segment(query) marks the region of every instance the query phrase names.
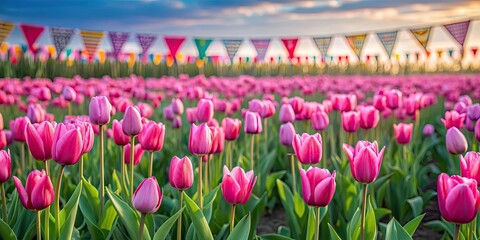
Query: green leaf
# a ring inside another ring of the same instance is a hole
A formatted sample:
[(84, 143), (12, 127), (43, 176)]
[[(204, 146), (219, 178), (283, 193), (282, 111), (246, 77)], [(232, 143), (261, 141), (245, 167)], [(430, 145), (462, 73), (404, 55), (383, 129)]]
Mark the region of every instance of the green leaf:
[(411, 237), (408, 233), (400, 224), (397, 220), (393, 218), (389, 223), (387, 226), (386, 235), (385, 239), (392, 240), (409, 240), (413, 239)]
[(316, 222), (316, 216), (315, 209), (314, 207), (310, 207), (309, 210), (307, 226), (306, 233), (306, 238), (308, 239), (312, 239), (314, 238), (316, 227), (317, 229)]
[(17, 238), (15, 234), (8, 224), (4, 222), (4, 221), (0, 219), (0, 235), (1, 239), (9, 239), (16, 240)]
[[(72, 235), (77, 214), (81, 192), (82, 192), (83, 183), (81, 182), (77, 187), (67, 203), (66, 206), (69, 206), (70, 212), (69, 210), (68, 215), (64, 220), (63, 225), (61, 221), (61, 226), (60, 235), (59, 239), (72, 239)], [(65, 212), (66, 216), (67, 212)]]
[(294, 196), (294, 205), (293, 205), (296, 215), (300, 218), (304, 216), (305, 212), (305, 208), (306, 208), (303, 198), (297, 193), (295, 193)]
[(426, 214), (421, 214), (423, 215), (418, 216), (409, 222), (404, 226), (404, 228), (408, 233), (410, 236), (414, 236), (413, 235), (421, 222), (423, 219), (425, 215)]
[(435, 230), (439, 230), (448, 232), (449, 236), (453, 236), (454, 232), (454, 225), (446, 222), (444, 221), (436, 220), (435, 220), (425, 223), (425, 227), (426, 226)]
[(417, 196), (415, 197), (407, 200), (407, 201), (410, 206), (412, 210), (413, 216), (417, 216), (422, 212), (423, 208), (423, 198), (419, 196)]
[(240, 220), (235, 227), (232, 232), (227, 239), (228, 240), (247, 240), (250, 232), (250, 224), (251, 218), (250, 214), (248, 214)]
[(168, 234), (173, 226), (181, 215), (185, 207), (183, 207), (183, 208), (166, 220), (160, 227), (155, 234), (153, 240), (163, 240), (167, 238)]
[(98, 227), (103, 230), (108, 230), (106, 231), (110, 232), (115, 224), (118, 215), (111, 201), (112, 200), (108, 200), (105, 205), (104, 208), (103, 214), (100, 219), (99, 222)]
[(198, 237), (203, 240), (213, 240), (213, 236), (203, 213), (193, 200), (184, 192), (184, 197), (189, 215), (193, 222), (194, 227)]
[(374, 209), (375, 214), (375, 218), (377, 219), (381, 219), (385, 216), (391, 213), (391, 210), (386, 208), (378, 208)]
[(267, 234), (259, 236), (258, 236), (260, 240), (293, 240), (293, 238), (290, 238), (282, 235), (276, 234)]
[(330, 239), (333, 240), (341, 240), (341, 239), (338, 235), (334, 228), (329, 224), (331, 223), (328, 223), (328, 226), (330, 235)]
[[(365, 219), (365, 239), (376, 239), (377, 229), (375, 215), (373, 208), (369, 199), (368, 201)], [(360, 239), (361, 231), (361, 216), (362, 212), (360, 208), (358, 208), (353, 217), (349, 223), (347, 227), (348, 237), (348, 239)]]
[(279, 179), (277, 179), (277, 186), (280, 198), (283, 206), (288, 216), (288, 221), (292, 232), (295, 233), (301, 233), (302, 231), (301, 227), (294, 209), (293, 210), (294, 202), (293, 195), (290, 190), (288, 186), (284, 182)]
[(101, 230), (97, 225), (98, 219), (98, 207), (99, 205), (98, 192), (96, 188), (84, 179), (83, 180), (84, 190), (80, 197), (80, 209), (86, 222), (88, 230), (91, 235), (92, 239), (105, 239), (105, 236)]

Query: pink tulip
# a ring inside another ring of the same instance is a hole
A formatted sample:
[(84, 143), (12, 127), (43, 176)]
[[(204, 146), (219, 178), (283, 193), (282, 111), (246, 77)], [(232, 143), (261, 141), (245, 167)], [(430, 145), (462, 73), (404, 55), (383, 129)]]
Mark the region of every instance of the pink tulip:
[(378, 124), (380, 116), (379, 111), (372, 106), (368, 106), (366, 107), (361, 107), (359, 111), (360, 115), (360, 119), (359, 124), (360, 122), (360, 127), (364, 129), (370, 129), (375, 128)]
[(224, 149), (225, 138), (225, 134), (222, 128), (220, 127), (210, 127), (212, 134), (212, 147), (209, 153), (212, 154), (216, 154), (221, 153)]
[(375, 94), (373, 100), (373, 105), (376, 109), (380, 111), (384, 111), (387, 107), (386, 102), (387, 99), (385, 95)]
[(27, 116), (29, 119), (31, 123), (39, 123), (44, 121), (46, 117), (46, 112), (42, 107), (41, 105), (37, 104), (30, 104), (27, 110)]
[(23, 206), (28, 209), (37, 211), (42, 210), (48, 207), (53, 203), (54, 199), (54, 189), (50, 179), (48, 175), (43, 171), (34, 170), (28, 175), (25, 188), (23, 186), (21, 182), (18, 178), (14, 176), (14, 182), (20, 199)]
[(155, 123), (154, 121), (150, 121), (143, 129), (140, 133), (138, 137), (138, 140), (141, 145), (143, 150), (150, 151), (159, 151), (162, 149), (164, 142), (165, 131), (165, 127), (163, 123)]
[(480, 119), (480, 104), (476, 103), (477, 104), (473, 104), (468, 107), (467, 114), (468, 118), (473, 121), (478, 121), (476, 120)]
[(477, 184), (476, 180), (465, 178), (458, 176), (453, 176), (449, 177), (446, 173), (441, 173), (438, 178), (437, 185), (438, 203), (442, 217), (446, 220), (458, 224), (465, 224), (471, 222), (475, 217), (477, 215), (480, 204), (480, 193), (477, 189)]
[(398, 123), (400, 124), (395, 124), (393, 125), (395, 138), (398, 144), (406, 144), (410, 143), (412, 136), (413, 128), (413, 124)]
[(194, 175), (191, 160), (186, 156), (181, 159), (175, 156), (171, 160), (169, 171), (169, 180), (172, 187), (180, 190), (184, 190), (190, 188), (193, 184)]
[(353, 111), (356, 107), (357, 103), (357, 99), (356, 95), (352, 94), (348, 95), (342, 95), (338, 100), (338, 109), (343, 112), (347, 111)]
[(249, 109), (249, 111), (258, 113), (260, 116), (264, 110), (265, 106), (263, 101), (258, 99), (253, 99), (248, 103)]
[(352, 132), (356, 132), (358, 130), (360, 122), (360, 115), (358, 112), (354, 111), (349, 111), (351, 112), (342, 112), (341, 116), (342, 124), (344, 131), (352, 133)]
[(142, 121), (142, 119), (138, 110), (136, 107), (129, 106), (126, 110), (124, 116), (122, 124), (122, 130), (126, 136), (135, 136), (139, 134), (142, 130), (143, 126)]
[(292, 146), (292, 142), (294, 137), (296, 134), (295, 128), (291, 122), (289, 122), (282, 124), (280, 127), (280, 134), (279, 132), (280, 138), (280, 143), (285, 146)]
[(304, 200), (307, 205), (311, 206), (324, 207), (328, 205), (332, 199), (336, 189), (335, 178), (336, 174), (335, 170), (331, 175), (328, 169), (323, 169), (315, 167), (309, 167), (306, 172), (303, 168), (300, 172), (302, 184), (302, 195)]
[(28, 122), (29, 124), (30, 122), (30, 120), (26, 117), (19, 117), (11, 121), (10, 122), (10, 129), (12, 132), (13, 138), (15, 141), (24, 142), (26, 141), (25, 134), (25, 128)]
[(386, 98), (387, 107), (391, 109), (396, 109), (400, 107), (401, 107), (402, 101), (402, 92), (398, 91), (400, 90), (392, 89), (387, 93)]
[(181, 116), (175, 116), (175, 117), (172, 122), (172, 127), (173, 129), (177, 129), (181, 128), (182, 124), (182, 121)]
[(124, 146), (128, 144), (130, 140), (130, 137), (124, 134), (122, 128), (122, 124), (123, 120), (118, 121), (117, 119), (113, 120), (112, 128), (113, 130), (113, 139), (116, 145), (120, 146)]
[(468, 148), (468, 143), (465, 137), (460, 130), (455, 127), (451, 127), (451, 128), (447, 130), (446, 137), (446, 147), (448, 151), (452, 154), (460, 154), (466, 152)]
[(61, 165), (74, 165), (79, 161), (81, 156), (83, 152), (83, 141), (81, 133), (79, 127), (72, 124), (59, 123), (56, 128), (54, 134), (52, 146), (52, 156), (53, 160)]
[(425, 136), (429, 136), (434, 135), (432, 134), (436, 131), (435, 130), (434, 126), (430, 124), (427, 124), (424, 126), (423, 133)]
[(228, 118), (224, 118), (222, 121), (222, 128), (224, 129), (225, 135), (225, 140), (229, 141), (233, 141), (237, 139), (239, 136), (242, 123), (239, 119)]
[(196, 108), (187, 108), (186, 111), (187, 118), (187, 122), (191, 124), (197, 122), (197, 112)]
[(441, 119), (444, 124), (446, 129), (448, 129), (452, 127), (455, 127), (459, 129), (462, 127), (465, 120), (466, 114), (463, 113), (461, 114), (454, 110), (450, 111), (445, 112), (445, 118), (443, 118)]
[[(134, 146), (134, 165), (138, 165), (140, 162), (144, 153), (144, 151), (139, 143)], [(125, 157), (124, 160), (125, 164), (129, 165), (130, 163), (130, 144), (126, 144), (128, 145), (125, 145), (124, 152)]]
[(294, 97), (289, 100), (289, 104), (291, 105), (293, 109), (296, 114), (300, 113), (303, 109), (304, 101), (304, 99), (300, 97)]
[(197, 109), (197, 120), (200, 122), (207, 122), (214, 117), (214, 106), (212, 100), (208, 99), (202, 99), (198, 102)]
[(13, 134), (11, 130), (3, 130), (0, 132), (3, 132), (5, 136), (6, 140), (6, 146), (8, 146), (13, 143), (14, 139), (13, 141)]
[(464, 158), (461, 154), (460, 157), (460, 163), (461, 173), (462, 177), (464, 177), (476, 180), (476, 181), (480, 180), (480, 153), (471, 151), (466, 153), (465, 157)]
[(136, 105), (139, 111), (141, 116), (147, 118), (148, 118), (152, 117), (153, 113), (153, 108), (149, 104), (142, 102), (138, 102)]
[(171, 104), (173, 113), (177, 115), (182, 115), (184, 111), (184, 106), (182, 100), (178, 98), (173, 98)]
[(192, 126), (190, 130), (188, 146), (189, 150), (191, 153), (196, 155), (201, 156), (208, 154), (209, 154), (212, 147), (212, 133), (210, 129), (206, 123), (197, 126), (193, 123)]
[(475, 125), (474, 130), (475, 138), (478, 139), (476, 140), (480, 142), (480, 121), (477, 120), (476, 124)]
[(11, 158), (10, 151), (0, 150), (0, 184), (2, 184), (6, 182), (11, 176), (12, 171), (11, 164)]
[(262, 132), (262, 120), (259, 114), (255, 112), (247, 111), (245, 114), (244, 125), (244, 129), (245, 133), (250, 134), (258, 134)]
[(91, 123), (83, 121), (78, 120), (74, 123), (79, 129), (82, 137), (83, 143), (82, 153), (84, 154), (90, 152), (93, 147), (94, 139), (94, 132)]
[(89, 117), (92, 124), (97, 125), (104, 125), (109, 123), (112, 109), (112, 106), (109, 101), (107, 97), (103, 96), (98, 96), (92, 98), (89, 105)]
[(160, 207), (162, 201), (163, 195), (162, 191), (161, 191), (156, 178), (152, 176), (152, 177), (144, 179), (137, 188), (134, 193), (132, 197), (132, 204), (135, 209), (140, 212), (144, 214), (149, 214), (157, 212)]
[(321, 135), (317, 133), (313, 135), (310, 135), (306, 133), (301, 134), (303, 135), (296, 134), (292, 142), (292, 146), (295, 153), (299, 161), (303, 164), (316, 164), (321, 161), (322, 155), (322, 139)]
[(347, 144), (343, 144), (343, 149), (349, 159), (351, 171), (353, 176), (355, 180), (361, 183), (367, 184), (373, 182), (378, 176), (383, 158), (384, 152), (385, 147), (383, 147), (379, 153), (378, 149), (378, 145), (376, 141), (372, 143), (365, 141), (358, 141), (355, 148)]
[(288, 104), (282, 104), (281, 109), (280, 107), (279, 118), (281, 123), (292, 122), (296, 121), (295, 120), (295, 113), (291, 105), (287, 103)]
[(41, 161), (45, 161), (52, 158), (52, 150), (54, 134), (55, 130), (51, 123), (46, 121), (39, 124), (33, 124), (27, 123), (25, 130), (26, 142), (29, 149), (33, 157), (37, 160)]
[(243, 204), (247, 203), (250, 197), (255, 183), (257, 179), (254, 175), (253, 169), (246, 174), (242, 168), (238, 167), (233, 168), (231, 172), (229, 170), (225, 165), (223, 171), (223, 176), (221, 186), (222, 194), (227, 203), (232, 204)]
[(75, 101), (76, 97), (76, 93), (74, 89), (73, 88), (69, 86), (65, 86), (63, 90), (63, 95), (64, 99), (70, 102), (71, 101)]
[(0, 149), (2, 149), (6, 147), (7, 145), (7, 138), (6, 131), (8, 130), (0, 130)]

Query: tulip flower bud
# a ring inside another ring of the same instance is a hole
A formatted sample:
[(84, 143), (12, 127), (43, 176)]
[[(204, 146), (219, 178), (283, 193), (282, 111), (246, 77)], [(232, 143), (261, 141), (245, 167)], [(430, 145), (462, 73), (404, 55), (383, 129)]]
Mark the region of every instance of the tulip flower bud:
[(258, 134), (262, 132), (262, 123), (261, 118), (259, 114), (255, 112), (248, 111), (245, 113), (244, 128), (245, 133), (250, 134)]
[(92, 124), (99, 125), (104, 125), (109, 123), (110, 121), (110, 114), (112, 110), (112, 106), (109, 101), (107, 97), (103, 96), (98, 96), (92, 98), (89, 105), (89, 117)]
[(75, 101), (76, 97), (76, 93), (74, 89), (73, 88), (69, 86), (65, 86), (63, 90), (63, 95), (64, 99), (70, 102), (71, 101)]
[(25, 134), (25, 128), (28, 122), (29, 124), (30, 122), (31, 121), (27, 118), (29, 117), (19, 117), (11, 121), (10, 122), (10, 129), (12, 132), (13, 140), (21, 142), (25, 142), (26, 141)]
[(443, 118), (441, 119), (444, 124), (446, 129), (448, 129), (452, 127), (457, 127), (455, 128), (461, 129), (465, 120), (466, 115), (463, 113), (461, 114), (454, 110), (450, 111), (445, 112), (445, 118)]
[(317, 133), (313, 135), (310, 135), (306, 133), (301, 134), (303, 135), (296, 134), (292, 142), (292, 146), (295, 153), (299, 161), (303, 164), (316, 164), (321, 161), (322, 155), (322, 140), (321, 135)]
[(182, 115), (184, 111), (184, 106), (182, 100), (178, 98), (173, 98), (171, 103), (171, 107), (174, 114), (178, 115)]
[(446, 137), (446, 147), (448, 151), (452, 154), (460, 154), (466, 152), (468, 148), (468, 143), (465, 137), (460, 130), (459, 131), (456, 127), (452, 127), (447, 130)]
[(162, 201), (163, 195), (162, 191), (161, 191), (156, 178), (152, 176), (152, 177), (144, 179), (137, 188), (134, 193), (132, 197), (132, 204), (135, 209), (140, 212), (144, 214), (155, 213), (160, 207)]
[(304, 200), (307, 205), (311, 206), (324, 207), (328, 205), (332, 199), (336, 189), (335, 178), (336, 174), (335, 170), (331, 175), (327, 169), (323, 169), (315, 167), (309, 167), (306, 172), (303, 168), (300, 171), (302, 186), (302, 195)]
[[(135, 166), (139, 164), (141, 160), (144, 153), (144, 151), (142, 148), (141, 144), (136, 144), (134, 147), (134, 164)], [(131, 160), (130, 154), (131, 150), (130, 149), (131, 145), (130, 144), (126, 144), (128, 145), (125, 145), (124, 152), (125, 157), (124, 160), (125, 164), (129, 165), (130, 163), (130, 158)]]
[(291, 105), (293, 109), (296, 114), (300, 113), (303, 109), (304, 101), (304, 99), (300, 97), (294, 97), (289, 100), (289, 104)]
[(27, 110), (27, 116), (29, 119), (31, 123), (39, 123), (44, 121), (46, 117), (46, 112), (42, 107), (41, 105), (37, 104), (30, 104)]
[(317, 131), (322, 131), (327, 129), (329, 124), (329, 117), (327, 113), (323, 111), (317, 111), (313, 113), (311, 117), (312, 125), (313, 129)]
[(187, 119), (188, 123), (192, 124), (193, 123), (197, 122), (197, 112), (196, 108), (187, 108), (186, 111)]
[(141, 115), (136, 107), (128, 106), (125, 112), (125, 113), (122, 124), (122, 130), (126, 136), (135, 136), (139, 134), (142, 131), (143, 127)]
[(164, 143), (165, 127), (163, 123), (155, 123), (154, 121), (150, 121), (143, 129), (140, 133), (138, 137), (138, 140), (144, 150), (149, 151), (160, 151), (162, 148)]
[(361, 128), (366, 129), (370, 129), (375, 128), (378, 124), (380, 116), (379, 111), (372, 106), (369, 106), (365, 107), (361, 107), (359, 111), (360, 115), (360, 119), (359, 123)]
[(285, 146), (292, 146), (292, 142), (294, 137), (296, 134), (295, 128), (291, 122), (289, 122), (282, 124), (280, 127), (280, 134), (279, 132), (280, 138), (280, 143)]
[(247, 203), (250, 197), (255, 183), (257, 179), (254, 175), (253, 169), (246, 174), (242, 168), (238, 167), (233, 168), (231, 172), (229, 170), (225, 165), (223, 171), (223, 176), (221, 186), (222, 194), (227, 203), (232, 204), (243, 204)]
[(218, 127), (210, 127), (212, 134), (212, 147), (210, 151), (210, 154), (217, 154), (221, 153), (224, 150), (225, 136), (224, 132), (222, 128), (217, 126)]
[(400, 90), (392, 89), (387, 93), (386, 98), (387, 107), (391, 109), (396, 109), (400, 107), (401, 107), (402, 101), (402, 92), (398, 91)]
[(460, 157), (460, 163), (461, 173), (462, 177), (464, 177), (477, 180), (477, 183), (480, 179), (480, 153), (471, 151), (466, 153), (465, 157), (464, 158), (461, 154)]
[(350, 133), (355, 132), (358, 130), (360, 121), (360, 116), (358, 112), (354, 111), (351, 111), (347, 112), (342, 112), (341, 117), (342, 123), (343, 130)]
[(169, 180), (172, 187), (180, 190), (184, 190), (190, 188), (193, 184), (194, 175), (191, 160), (186, 156), (181, 159), (175, 156), (171, 160), (169, 171)]
[(37, 211), (42, 210), (48, 207), (53, 203), (54, 199), (54, 189), (50, 179), (48, 175), (43, 171), (34, 170), (28, 175), (25, 188), (23, 186), (20, 180), (16, 177), (14, 177), (14, 182), (20, 199), (23, 206), (28, 209)]
[(189, 141), (188, 145), (189, 151), (193, 154), (200, 156), (204, 155), (209, 154), (212, 147), (212, 133), (209, 127), (205, 123), (198, 126), (194, 124), (192, 124), (189, 135)]
[(122, 129), (122, 124), (123, 120), (118, 121), (117, 119), (113, 120), (112, 128), (113, 132), (113, 137), (115, 144), (120, 146), (124, 146), (128, 144), (130, 140), (130, 137), (124, 134), (123, 130)]
[(57, 125), (55, 130), (53, 139), (52, 156), (53, 160), (61, 165), (74, 165), (79, 161), (81, 156), (83, 152), (83, 141), (81, 133), (78, 127), (72, 124), (67, 124), (61, 123)]
[(7, 145), (7, 141), (6, 130), (0, 130), (0, 149), (2, 149), (6, 147)]
[(177, 129), (181, 128), (182, 124), (182, 120), (181, 116), (175, 116), (175, 117), (172, 122), (172, 127), (173, 129)]
[(394, 124), (394, 130), (395, 138), (398, 144), (406, 144), (410, 143), (412, 136), (413, 128), (413, 124), (410, 124), (400, 123), (398, 124)]
[(480, 119), (480, 104), (477, 103), (472, 105), (471, 104), (468, 108), (467, 113), (468, 118), (473, 121), (478, 121), (476, 120)]
[(373, 182), (378, 176), (383, 158), (384, 152), (385, 147), (383, 147), (379, 153), (378, 149), (378, 145), (376, 141), (372, 143), (365, 141), (358, 141), (355, 148), (347, 144), (343, 144), (343, 149), (349, 159), (351, 171), (354, 178), (358, 182), (367, 184)]
[(435, 130), (434, 126), (430, 124), (427, 124), (424, 126), (423, 133), (425, 136), (429, 136), (434, 135), (432, 134), (436, 131)]
[(224, 129), (225, 135), (225, 140), (229, 141), (233, 141), (236, 140), (239, 136), (242, 123), (239, 119), (225, 118), (222, 121), (222, 128)]
[(214, 106), (212, 100), (208, 99), (202, 99), (198, 102), (197, 109), (197, 120), (200, 122), (207, 122), (211, 120), (209, 119), (212, 119), (214, 115)]
[(52, 158), (52, 150), (54, 134), (55, 130), (51, 123), (46, 121), (39, 124), (33, 124), (27, 123), (25, 130), (26, 142), (29, 149), (33, 157), (37, 160), (41, 161), (45, 161)]
[(279, 116), (281, 123), (292, 122), (296, 121), (295, 120), (295, 113), (292, 106), (291, 105), (287, 103), (288, 104), (283, 104), (280, 109)]
[(10, 151), (0, 150), (0, 184), (2, 184), (6, 182), (10, 177), (12, 172), (11, 163), (11, 158)]

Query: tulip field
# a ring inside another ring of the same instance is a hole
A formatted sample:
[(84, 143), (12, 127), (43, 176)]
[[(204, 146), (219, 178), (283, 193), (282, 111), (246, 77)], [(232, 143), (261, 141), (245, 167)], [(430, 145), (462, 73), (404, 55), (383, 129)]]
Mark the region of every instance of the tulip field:
[(296, 239), (356, 240), (389, 239), (480, 239), (480, 222), (477, 218), (480, 201), (477, 183), (480, 179), (480, 87), (480, 74), (456, 74), (415, 75), (254, 77), (250, 76), (222, 77), (189, 76), (181, 73), (178, 77), (144, 78), (139, 76), (90, 78), (5, 78), (0, 80), (0, 196), (1, 203), (0, 239), (164, 239), (235, 240), (252, 239), (273, 240)]

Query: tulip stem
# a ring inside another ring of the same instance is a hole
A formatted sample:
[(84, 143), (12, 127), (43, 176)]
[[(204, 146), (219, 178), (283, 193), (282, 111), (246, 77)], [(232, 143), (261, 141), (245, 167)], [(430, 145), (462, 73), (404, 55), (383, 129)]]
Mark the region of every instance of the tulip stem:
[(268, 126), (267, 128), (268, 123), (268, 119), (266, 118), (264, 118), (264, 128), (263, 128), (265, 132), (264, 133), (264, 148), (265, 154), (268, 153)]
[(353, 134), (349, 132), (348, 135), (348, 142), (351, 147), (353, 144)]
[(230, 170), (232, 168), (232, 164), (233, 160), (232, 155), (232, 151), (231, 147), (232, 141), (228, 141), (227, 146), (227, 150), (228, 154), (227, 157), (227, 166)]
[(4, 183), (1, 183), (0, 188), (1, 193), (2, 197), (2, 205), (3, 215), (3, 219), (5, 223), (9, 223), (8, 222), (7, 205), (5, 192)]
[(36, 220), (37, 224), (37, 240), (41, 240), (41, 211), (36, 211), (36, 215), (37, 219), (36, 218), (37, 222)]
[(456, 224), (455, 225), (454, 240), (458, 240), (459, 239), (460, 225)]
[(316, 221), (315, 238), (313, 239), (318, 240), (319, 240), (319, 232), (320, 232), (319, 228), (321, 219), (320, 215), (321, 209), (320, 207), (317, 207), (316, 216)]
[(60, 206), (60, 192), (62, 179), (65, 167), (65, 165), (62, 165), (58, 175), (57, 182), (57, 186), (55, 194), (56, 201), (55, 202), (55, 220), (56, 218), (55, 224), (57, 236), (61, 235), (60, 234), (60, 220), (59, 216)]
[(232, 234), (234, 228), (235, 212), (236, 208), (236, 204), (233, 204), (232, 207), (230, 222), (230, 234)]
[(25, 142), (22, 142), (21, 149), (21, 168), (23, 175), (26, 171), (26, 167), (25, 154)]
[(102, 215), (104, 202), (105, 190), (104, 171), (104, 125), (99, 125), (100, 129), (100, 196), (99, 213), (99, 217), (103, 216)]
[(138, 239), (141, 240), (143, 239), (143, 234), (145, 222), (146, 214), (144, 213), (141, 214), (140, 224), (139, 228)]
[(84, 161), (83, 163), (84, 158), (83, 153), (80, 159), (80, 163), (79, 165), (80, 171), (80, 175), (79, 173), (80, 177), (80, 181), (82, 181), (84, 173)]
[(364, 234), (365, 224), (366, 206), (367, 196), (367, 192), (368, 184), (364, 184), (363, 189), (363, 198), (362, 207), (361, 224), (361, 239), (364, 240), (365, 238)]
[(290, 154), (291, 158), (291, 168), (293, 184), (293, 190), (295, 194), (296, 192), (296, 182), (295, 165), (295, 161), (294, 154)]
[(127, 188), (125, 184), (125, 163), (124, 158), (125, 160), (125, 154), (124, 150), (125, 146), (121, 146), (121, 175), (122, 189), (123, 187), (122, 192), (124, 195), (125, 197), (125, 194), (123, 190), (124, 189), (126, 190)]
[(154, 151), (151, 151), (150, 153), (149, 166), (148, 173), (148, 177), (151, 177), (152, 175), (153, 169), (153, 165)]
[[(49, 206), (45, 209), (44, 214), (44, 239), (48, 240), (49, 239), (49, 235), (50, 211), (50, 206)], [(45, 170), (48, 176), (50, 176), (50, 172), (49, 167), (48, 160), (44, 162), (45, 164)]]
[(202, 156), (199, 156), (198, 159), (198, 175), (199, 173), (198, 182), (198, 191), (197, 191), (199, 202), (199, 206), (201, 210), (203, 205), (203, 200), (202, 183), (203, 179), (202, 178), (202, 170)]
[[(182, 215), (181, 213), (177, 221), (177, 240), (181, 240), (181, 236), (182, 222)], [(180, 190), (179, 193), (179, 210), (183, 209), (182, 208), (183, 200), (183, 190)]]
[(133, 196), (134, 182), (134, 152), (135, 136), (131, 136), (130, 151), (130, 196)]
[(251, 136), (250, 151), (250, 166), (253, 171), (254, 169), (254, 141), (255, 135), (252, 134)]
[(210, 176), (209, 171), (209, 161), (210, 155), (205, 155), (206, 160), (205, 165), (206, 165), (205, 168), (205, 173), (204, 177), (205, 185), (206, 192), (210, 191), (209, 190), (209, 184), (208, 177)]

